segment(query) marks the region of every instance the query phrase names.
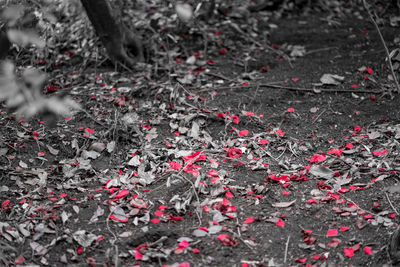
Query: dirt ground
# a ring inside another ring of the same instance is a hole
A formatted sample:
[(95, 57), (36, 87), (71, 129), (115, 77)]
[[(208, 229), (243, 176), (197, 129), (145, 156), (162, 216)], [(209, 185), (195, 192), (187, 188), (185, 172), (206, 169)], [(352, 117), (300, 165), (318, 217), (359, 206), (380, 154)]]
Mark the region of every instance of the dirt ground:
[[(389, 80), (385, 50), (373, 25), (364, 14), (363, 20), (352, 14), (332, 21), (320, 14), (265, 21), (259, 25), (259, 38), (253, 41), (234, 31), (221, 33), (227, 39), (210, 42), (206, 58), (202, 44), (188, 37), (187, 51), (175, 57), (169, 68), (160, 68), (156, 74), (116, 72), (112, 69), (92, 69), (71, 75), (69, 93), (88, 110), (60, 122), (55, 129), (46, 128), (46, 123), (17, 121), (4, 110), (0, 112), (0, 201), (2, 205), (0, 216), (0, 261), (2, 265), (57, 266), (351, 266), (397, 266), (388, 251), (391, 234), (398, 228), (400, 131), (399, 96), (385, 93), (395, 89), (394, 82)], [(385, 25), (381, 30), (390, 49), (394, 49), (398, 28)], [(344, 76), (336, 85), (320, 84), (323, 73)], [(297, 57), (289, 54), (300, 50)], [(263, 44), (268, 40), (270, 48)]]

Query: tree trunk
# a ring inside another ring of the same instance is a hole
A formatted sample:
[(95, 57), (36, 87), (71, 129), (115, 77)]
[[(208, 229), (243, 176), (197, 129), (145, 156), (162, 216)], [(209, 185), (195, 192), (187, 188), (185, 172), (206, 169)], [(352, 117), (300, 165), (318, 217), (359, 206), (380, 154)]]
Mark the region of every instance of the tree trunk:
[(121, 20), (114, 16), (111, 8), (107, 0), (80, 0), (96, 32), (106, 49), (108, 54), (115, 63), (120, 62), (125, 64), (131, 67), (134, 66), (137, 61), (143, 61), (143, 48), (140, 39), (136, 37), (135, 33), (131, 31), (123, 24)]
[(5, 58), (7, 55), (10, 48), (11, 44), (8, 38), (6, 33), (2, 31), (0, 31), (0, 60), (5, 59)]

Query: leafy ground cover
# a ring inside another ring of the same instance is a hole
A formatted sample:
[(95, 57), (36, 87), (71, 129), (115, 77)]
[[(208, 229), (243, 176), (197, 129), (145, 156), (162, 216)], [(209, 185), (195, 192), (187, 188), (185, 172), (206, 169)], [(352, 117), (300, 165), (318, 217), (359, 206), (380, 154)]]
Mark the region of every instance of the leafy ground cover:
[[(252, 23), (212, 25), (208, 30), (212, 41), (206, 53), (200, 41), (191, 35), (182, 41), (186, 50), (163, 50), (158, 69), (148, 68), (136, 73), (95, 68), (77, 72), (74, 62), (55, 77), (51, 89), (61, 84), (87, 110), (59, 122), (53, 130), (40, 121), (17, 121), (3, 110), (0, 114), (0, 161), (1, 167), (0, 260), (4, 265), (147, 266), (387, 266), (396, 264), (388, 253), (389, 238), (398, 225), (399, 184), (399, 101), (381, 93), (394, 86), (384, 61), (385, 52), (373, 25), (359, 12), (337, 18), (309, 15), (268, 21), (260, 12), (257, 18), (260, 22), (257, 36), (250, 35)], [(396, 28), (386, 26), (381, 30), (389, 45), (394, 45)], [(271, 48), (262, 45), (267, 40), (271, 42)], [(332, 80), (320, 79), (325, 74)]]

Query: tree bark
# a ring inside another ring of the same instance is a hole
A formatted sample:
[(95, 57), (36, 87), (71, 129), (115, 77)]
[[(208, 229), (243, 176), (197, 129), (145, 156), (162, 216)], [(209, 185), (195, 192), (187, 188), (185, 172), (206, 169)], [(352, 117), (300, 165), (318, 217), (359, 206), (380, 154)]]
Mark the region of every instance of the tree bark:
[(392, 263), (396, 265), (397, 266), (396, 264), (400, 262), (400, 228), (397, 228), (393, 234), (392, 235), (389, 241), (389, 246), (388, 250), (391, 257)]
[(8, 38), (6, 33), (2, 31), (0, 31), (0, 60), (5, 59), (5, 58), (7, 55), (10, 48), (11, 44)]
[(107, 0), (80, 0), (97, 34), (111, 59), (116, 63), (119, 62), (123, 63), (131, 67), (135, 65), (136, 62), (143, 60), (143, 48), (140, 39), (130, 30), (124, 25), (120, 19), (114, 16), (111, 8)]

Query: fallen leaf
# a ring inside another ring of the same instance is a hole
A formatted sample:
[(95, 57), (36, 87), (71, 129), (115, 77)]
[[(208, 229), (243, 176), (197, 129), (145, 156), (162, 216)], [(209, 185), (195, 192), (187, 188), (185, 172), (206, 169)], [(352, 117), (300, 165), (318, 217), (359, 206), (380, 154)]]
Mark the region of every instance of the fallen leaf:
[(59, 151), (60, 150), (55, 149), (49, 145), (46, 145), (47, 148), (52, 155), (58, 155)]
[(286, 208), (290, 206), (296, 202), (296, 200), (294, 200), (289, 202), (285, 202), (273, 203), (272, 205), (273, 207), (282, 208)]
[(335, 74), (323, 74), (323, 75), (320, 79), (321, 83), (322, 83), (326, 85), (338, 85), (342, 83), (343, 82), (345, 77), (344, 76), (340, 76)]
[(115, 141), (112, 141), (108, 143), (107, 146), (107, 151), (108, 153), (112, 153), (114, 151), (116, 143)]
[(334, 177), (334, 172), (328, 168), (324, 166), (320, 165), (312, 165), (309, 170), (312, 175), (319, 178), (330, 179)]
[(85, 248), (90, 246), (96, 239), (97, 241), (97, 236), (91, 233), (86, 233), (86, 231), (84, 230), (78, 230), (72, 234), (73, 239), (80, 245)]
[(105, 149), (105, 144), (100, 142), (96, 142), (94, 143), (90, 146), (90, 150), (92, 150), (100, 153), (101, 152)]

